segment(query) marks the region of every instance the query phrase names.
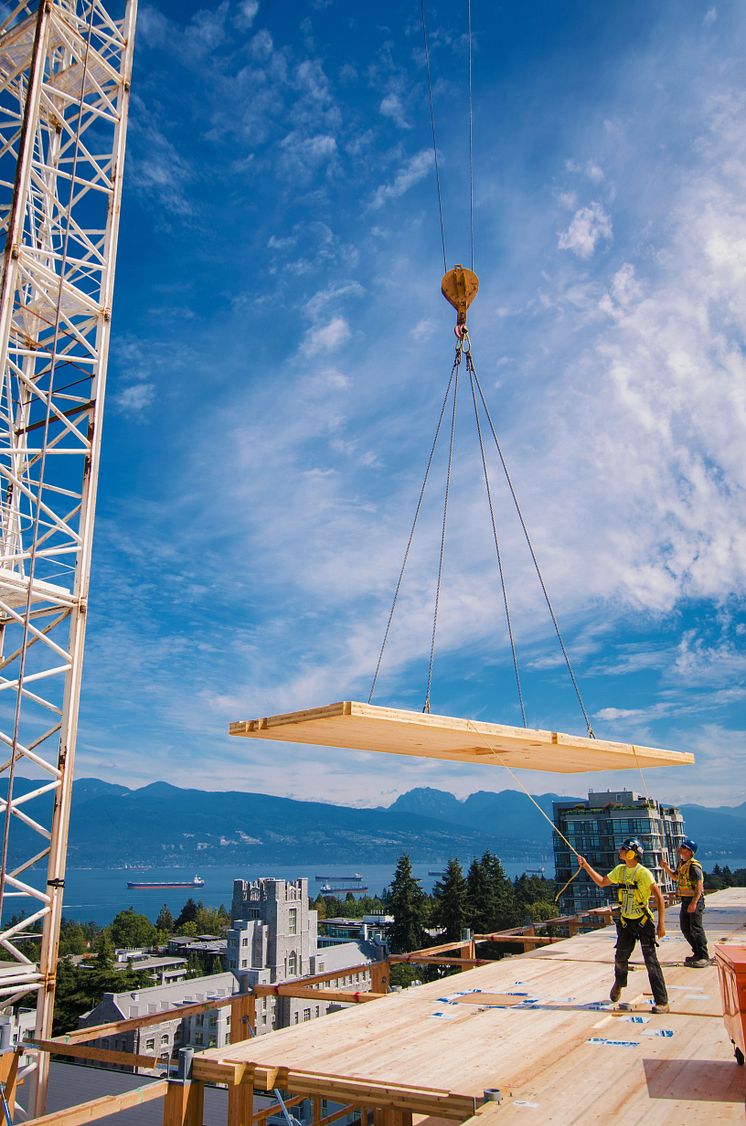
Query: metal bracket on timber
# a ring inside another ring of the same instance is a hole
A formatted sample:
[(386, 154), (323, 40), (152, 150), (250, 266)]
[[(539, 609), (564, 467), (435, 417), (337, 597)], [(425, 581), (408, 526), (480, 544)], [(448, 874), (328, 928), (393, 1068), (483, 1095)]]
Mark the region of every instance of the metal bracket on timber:
[(536, 730), (383, 707), (351, 701), (343, 701), (328, 706), (256, 719), (231, 723), (229, 729), (231, 735), (293, 743), (372, 751), (421, 757), (562, 773), (572, 773), (694, 764), (694, 756), (689, 753), (640, 746), (543, 730)]

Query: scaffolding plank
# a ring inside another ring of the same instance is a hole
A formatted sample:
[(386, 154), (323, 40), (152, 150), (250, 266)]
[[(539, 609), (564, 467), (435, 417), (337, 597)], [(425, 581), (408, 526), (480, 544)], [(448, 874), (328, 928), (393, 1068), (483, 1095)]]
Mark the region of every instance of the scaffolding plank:
[(565, 773), (694, 764), (693, 754), (540, 730), (528, 729), (377, 706), (351, 701), (343, 701), (319, 708), (231, 723), (230, 735), (302, 744), (308, 744), (492, 765), (504, 764), (516, 768)]

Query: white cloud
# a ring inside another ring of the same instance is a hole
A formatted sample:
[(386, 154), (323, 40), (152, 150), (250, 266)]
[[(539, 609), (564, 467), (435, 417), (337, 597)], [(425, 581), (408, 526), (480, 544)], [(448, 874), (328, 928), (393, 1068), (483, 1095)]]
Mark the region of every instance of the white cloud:
[(717, 9), (713, 6), (708, 9), (703, 18), (703, 26), (708, 27), (712, 26), (717, 21)]
[(258, 0), (241, 0), (238, 6), (238, 10), (236, 16), (236, 22), (241, 29), (245, 30), (251, 27), (259, 11), (259, 5)]
[(254, 35), (248, 45), (248, 50), (252, 59), (262, 62), (269, 60), (273, 52), (274, 46), (273, 40), (271, 35), (267, 29), (262, 29)]
[(340, 301), (344, 298), (352, 296), (357, 297), (361, 296), (366, 292), (359, 282), (345, 282), (343, 283), (333, 283), (325, 288), (316, 292), (305, 304), (304, 312), (307, 317), (315, 320), (328, 311), (330, 306)]
[(322, 166), (333, 164), (337, 154), (337, 143), (335, 137), (325, 133), (305, 135), (296, 130), (286, 135), (279, 144), (280, 153), (279, 166), (286, 177), (294, 179), (298, 183), (305, 186)]
[(600, 240), (610, 241), (612, 237), (612, 226), (610, 217), (600, 203), (594, 201), (588, 206), (577, 209), (567, 229), (560, 233), (558, 243), (559, 249), (570, 250), (582, 259), (590, 259)]
[(302, 344), (302, 349), (307, 355), (312, 356), (321, 352), (330, 351), (341, 346), (351, 337), (351, 330), (348, 322), (343, 316), (335, 316), (325, 324), (308, 330)]
[(403, 129), (410, 129), (411, 125), (407, 119), (403, 104), (399, 95), (393, 92), (386, 95), (382, 100), (379, 106), (379, 111), (383, 116), (388, 118)]
[(155, 398), (155, 386), (151, 383), (145, 382), (135, 384), (124, 389), (115, 396), (115, 404), (122, 413), (131, 414), (141, 413), (151, 406)]
[(430, 172), (433, 162), (433, 155), (431, 151), (426, 149), (419, 152), (412, 156), (398, 172), (391, 183), (379, 186), (374, 193), (370, 206), (372, 210), (380, 209), (387, 201), (401, 197), (412, 187), (423, 179)]
[(436, 323), (433, 318), (423, 318), (416, 323), (411, 334), (413, 340), (418, 343), (431, 338), (435, 332), (437, 327)]

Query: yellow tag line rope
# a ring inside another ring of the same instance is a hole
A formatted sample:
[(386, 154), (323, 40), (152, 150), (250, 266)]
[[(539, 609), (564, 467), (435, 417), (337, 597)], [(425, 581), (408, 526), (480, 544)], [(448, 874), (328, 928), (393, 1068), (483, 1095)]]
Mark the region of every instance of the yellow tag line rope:
[[(467, 727), (478, 735), (490, 752), (509, 773), (522, 792), (526, 795), (541, 815), (548, 823), (552, 829), (564, 842), (575, 856), (579, 858), (579, 853), (537, 802), (510, 766), (502, 757), (499, 751), (491, 744), (482, 731), (475, 726), (471, 720), (467, 720)], [(582, 870), (581, 865), (557, 894), (554, 901), (556, 905), (561, 896)]]

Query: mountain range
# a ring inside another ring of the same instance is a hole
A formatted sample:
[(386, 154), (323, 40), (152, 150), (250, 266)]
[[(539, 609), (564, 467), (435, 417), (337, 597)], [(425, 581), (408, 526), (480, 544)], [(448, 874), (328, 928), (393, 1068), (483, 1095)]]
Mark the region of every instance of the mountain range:
[[(400, 796), (389, 808), (356, 808), (239, 791), (218, 792), (183, 789), (161, 781), (136, 789), (85, 777), (74, 783), (68, 859), (72, 867), (119, 867), (127, 865), (190, 867), (232, 863), (291, 864), (313, 860), (391, 863), (406, 850), (413, 861), (440, 863), (455, 855), (465, 861), (489, 848), (507, 860), (542, 860), (552, 855), (552, 828), (523, 793), (511, 790), (497, 792), (479, 791), (462, 800), (447, 791), (419, 787)], [(711, 864), (721, 855), (746, 857), (746, 802), (734, 807), (682, 806), (688, 833), (700, 841), (700, 856)], [(11, 837), (12, 853), (19, 858), (35, 846), (30, 829), (18, 822)], [(550, 818), (556, 793), (535, 794), (535, 800)], [(23, 805), (32, 818), (51, 797), (47, 794)], [(16, 795), (33, 787), (27, 779), (15, 779)]]

